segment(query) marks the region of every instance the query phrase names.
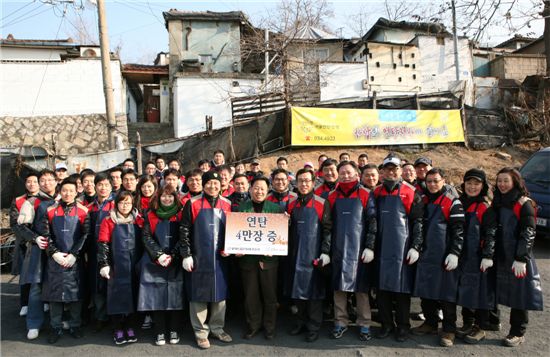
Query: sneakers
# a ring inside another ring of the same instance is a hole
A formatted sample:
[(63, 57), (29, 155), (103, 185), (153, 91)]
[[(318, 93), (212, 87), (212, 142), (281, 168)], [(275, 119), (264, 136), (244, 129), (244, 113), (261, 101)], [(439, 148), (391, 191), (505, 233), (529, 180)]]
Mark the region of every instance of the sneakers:
[(368, 341), (372, 339), (372, 335), (370, 334), (370, 330), (368, 326), (361, 326), (359, 335), (359, 339), (362, 341)]
[(39, 334), (39, 329), (29, 329), (27, 334), (27, 338), (28, 340), (32, 340), (38, 338)]
[(44, 303), (43, 306), (43, 310), (44, 312), (48, 312), (49, 310), (49, 303)]
[(27, 315), (28, 311), (28, 306), (22, 306), (20, 311), (18, 315), (22, 317)]
[(138, 339), (137, 338), (133, 329), (132, 328), (128, 328), (126, 331), (126, 335), (127, 339), (126, 340), (128, 343), (132, 343), (137, 342)]
[(62, 326), (63, 330), (69, 330), (70, 328), (69, 322), (67, 321), (62, 321)]
[(180, 340), (178, 335), (177, 332), (173, 331), (170, 332), (170, 336), (169, 343), (171, 344), (175, 344), (179, 343)]
[(450, 347), (454, 345), (455, 335), (454, 333), (448, 332), (442, 332), (439, 342), (440, 346), (445, 347)]
[(518, 336), (508, 335), (503, 341), (503, 345), (509, 347), (516, 347), (523, 343), (525, 341), (525, 337), (523, 336)]
[(122, 330), (116, 330), (114, 333), (114, 341), (116, 345), (121, 345), (126, 343), (127, 341)]
[(201, 339), (203, 338), (197, 338), (196, 340), (198, 347), (202, 349), (206, 349), (210, 348), (210, 343), (208, 339), (207, 338)]
[(219, 334), (211, 334), (212, 337), (219, 340), (220, 341), (225, 343), (229, 343), (233, 341), (231, 336), (227, 333), (224, 331), (223, 331)]
[(472, 329), (470, 333), (468, 335), (464, 336), (464, 341), (469, 344), (476, 344), (480, 342), (481, 340), (485, 339), (486, 335), (485, 331), (480, 328), (479, 326), (475, 325)]
[(347, 327), (345, 326), (335, 325), (332, 331), (332, 338), (336, 339), (340, 339), (347, 330)]
[(464, 324), (464, 325), (456, 330), (456, 334), (455, 332), (457, 338), (463, 338), (471, 333), (474, 327), (474, 325), (472, 324)]
[(418, 336), (425, 335), (433, 335), (437, 334), (437, 327), (433, 327), (425, 322), (419, 326), (412, 329), (411, 328), (411, 333)]
[(150, 315), (146, 315), (143, 322), (141, 326), (141, 329), (150, 329), (152, 326), (153, 321)]
[(53, 344), (55, 344), (60, 338), (63, 334), (63, 330), (60, 328), (52, 328), (50, 331), (48, 338), (48, 343)]
[(408, 338), (409, 329), (408, 328), (404, 328), (398, 327), (395, 334), (395, 338), (397, 342), (405, 342)]
[(165, 338), (164, 334), (158, 334), (156, 338), (155, 344), (158, 346), (162, 346), (166, 344)]

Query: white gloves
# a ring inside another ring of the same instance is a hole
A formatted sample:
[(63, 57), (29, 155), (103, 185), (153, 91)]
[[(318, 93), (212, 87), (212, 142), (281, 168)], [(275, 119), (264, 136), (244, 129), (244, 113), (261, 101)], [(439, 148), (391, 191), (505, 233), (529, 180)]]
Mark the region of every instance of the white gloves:
[(415, 249), (414, 248), (410, 248), (407, 254), (406, 260), (409, 265), (415, 264), (419, 257), (419, 252)]
[(104, 267), (100, 269), (100, 276), (106, 279), (110, 279), (110, 267), (108, 266), (104, 266)]
[(188, 272), (190, 272), (194, 269), (193, 258), (190, 256), (183, 259), (182, 264), (183, 269), (187, 271)]
[(322, 267), (326, 266), (326, 265), (330, 264), (330, 257), (326, 254), (322, 253), (319, 258), (319, 262), (320, 262)]
[(374, 258), (374, 253), (371, 249), (365, 248), (362, 254), (361, 259), (363, 263), (370, 263)]
[(36, 238), (35, 241), (38, 247), (43, 250), (47, 248), (48, 246), (48, 239), (44, 237), (40, 236)]
[(447, 271), (451, 271), (457, 268), (458, 264), (458, 256), (455, 256), (457, 255), (450, 253), (445, 260), (445, 268)]
[(67, 265), (67, 260), (66, 262), (65, 254), (61, 252), (57, 252), (52, 255), (53, 260), (58, 264), (64, 267)]
[(482, 272), (486, 272), (485, 271), (493, 266), (493, 260), (491, 259), (483, 258), (481, 261), (480, 267), (480, 271)]
[(515, 260), (513, 263), (512, 267), (512, 271), (513, 271), (516, 278), (524, 278), (526, 275), (526, 263), (524, 262), (520, 262)]
[(164, 267), (166, 267), (170, 265), (171, 261), (171, 256), (166, 254), (162, 254), (157, 260), (160, 265)]
[(76, 257), (72, 254), (67, 254), (69, 255), (65, 255), (66, 262), (65, 267), (69, 268), (73, 266), (74, 265), (76, 261)]

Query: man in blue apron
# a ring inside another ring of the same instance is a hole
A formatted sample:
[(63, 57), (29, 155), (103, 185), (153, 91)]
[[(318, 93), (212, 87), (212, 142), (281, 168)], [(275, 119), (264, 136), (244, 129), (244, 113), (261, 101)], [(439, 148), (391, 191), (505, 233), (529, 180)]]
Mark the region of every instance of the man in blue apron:
[(328, 197), (329, 192), (333, 190), (336, 186), (338, 178), (338, 171), (337, 167), (338, 163), (333, 159), (325, 159), (321, 165), (320, 171), (322, 175), (322, 183), (316, 187), (314, 193), (324, 199)]
[(315, 268), (322, 268), (330, 263), (330, 251), (332, 222), (329, 202), (314, 194), (313, 190), (315, 179), (315, 173), (309, 169), (300, 169), (297, 173), (297, 179), (298, 197), (291, 199), (288, 206), (287, 211), (290, 215), (291, 224), (289, 240), (289, 254), (285, 261), (285, 275), (284, 294), (295, 300), (298, 311), (296, 324), (289, 334), (296, 335), (307, 329), (306, 342), (312, 342), (317, 340), (323, 317), (323, 300), (325, 296), (325, 280), (320, 270)]
[(456, 303), (458, 287), (458, 260), (463, 248), (465, 219), (463, 207), (454, 188), (445, 184), (444, 174), (441, 169), (435, 168), (426, 173), (426, 184), (425, 201), (426, 207), (424, 219), (425, 236), (422, 254), (418, 260), (414, 294), (421, 298), (421, 304), (426, 320), (421, 326), (415, 328), (411, 331), (416, 335), (433, 334), (437, 333), (438, 321), (437, 311), (439, 303), (443, 312), (443, 327), (439, 342), (441, 346), (451, 347), (454, 343), (456, 328)]
[[(414, 264), (418, 259), (422, 244), (423, 238), (422, 230), (423, 226), (424, 205), (420, 196), (413, 186), (403, 181), (401, 177), (401, 160), (394, 156), (388, 156), (383, 160), (384, 176), (383, 184), (375, 188), (374, 195), (376, 202), (377, 219), (378, 225), (375, 260), (377, 269), (378, 290), (377, 297), (382, 326), (377, 335), (378, 339), (387, 337), (397, 323), (397, 328), (395, 333), (397, 341), (404, 342), (408, 337), (411, 293), (413, 289), (415, 270)], [(392, 312), (395, 305), (395, 324)]]
[[(184, 207), (180, 229), (180, 253), (183, 259), (182, 264), (185, 271), (185, 283), (190, 304), (190, 318), (194, 331), (197, 345), (204, 350), (210, 347), (209, 334), (223, 342), (227, 343), (232, 341), (231, 336), (224, 331), (227, 291), (227, 266), (226, 255), (223, 251), (224, 244), (226, 213), (231, 211), (231, 204), (229, 200), (220, 196), (221, 180), (219, 173), (210, 170), (202, 175), (203, 194), (191, 198)], [(209, 321), (206, 325), (206, 317), (209, 316)]]
[(373, 271), (374, 266), (369, 264), (374, 258), (374, 248), (376, 232), (376, 219), (375, 204), (373, 198), (366, 189), (360, 186), (356, 163), (348, 161), (342, 161), (338, 166), (338, 183), (336, 187), (328, 196), (328, 200), (331, 206), (333, 223), (332, 236), (332, 280), (334, 295), (334, 310), (335, 320), (332, 337), (336, 339), (341, 338), (347, 329), (349, 322), (349, 317), (347, 309), (348, 301), (348, 293), (355, 293), (357, 304), (357, 323), (360, 327), (359, 337), (363, 342), (371, 339), (370, 328), (371, 315), (368, 294), (372, 285)]
[(50, 303), (50, 322), (52, 330), (48, 339), (48, 343), (55, 343), (62, 336), (62, 316), (65, 307), (70, 312), (69, 328), (69, 334), (75, 338), (82, 338), (82, 333), (80, 328), (82, 301), (81, 288), (83, 268), (80, 254), (88, 236), (89, 230), (89, 220), (87, 208), (76, 201), (77, 191), (77, 184), (75, 179), (69, 177), (63, 180), (60, 186), (61, 200), (48, 208), (46, 214), (39, 223), (38, 230), (43, 236), (48, 238), (48, 245), (47, 250), (48, 256), (45, 282), (43, 293), (44, 299)]
[(56, 180), (54, 171), (46, 169), (40, 172), (39, 177), (39, 182), (40, 190), (38, 197), (29, 199), (23, 203), (18, 219), (19, 228), (26, 245), (25, 256), (22, 263), (19, 282), (21, 285), (26, 284), (30, 284), (28, 307), (28, 312), (26, 318), (26, 322), (28, 331), (27, 338), (31, 340), (37, 338), (41, 327), (44, 321), (44, 306), (42, 298), (42, 288), (45, 260), (45, 254), (44, 252), (48, 245), (48, 240), (38, 233), (37, 227), (43, 216), (45, 216), (47, 208), (55, 203), (56, 187)]

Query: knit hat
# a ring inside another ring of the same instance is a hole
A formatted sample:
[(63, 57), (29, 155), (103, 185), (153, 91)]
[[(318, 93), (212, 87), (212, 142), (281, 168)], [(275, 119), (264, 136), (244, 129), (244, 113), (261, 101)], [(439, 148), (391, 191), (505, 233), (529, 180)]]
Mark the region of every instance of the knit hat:
[(213, 180), (218, 180), (221, 184), (221, 179), (219, 174), (217, 172), (213, 171), (207, 171), (209, 172), (205, 172), (202, 176), (202, 185), (205, 186), (208, 181)]
[(464, 176), (464, 182), (468, 181), (470, 179), (476, 179), (481, 182), (484, 183), (486, 182), (486, 175), (484, 171), (480, 169), (476, 169), (474, 168), (467, 171)]

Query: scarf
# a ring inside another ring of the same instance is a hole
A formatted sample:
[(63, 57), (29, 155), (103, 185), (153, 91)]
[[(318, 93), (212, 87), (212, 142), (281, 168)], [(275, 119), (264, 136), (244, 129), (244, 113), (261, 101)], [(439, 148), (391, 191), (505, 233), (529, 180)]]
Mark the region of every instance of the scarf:
[(512, 188), (508, 193), (503, 194), (497, 189), (495, 190), (495, 194), (493, 202), (493, 206), (497, 208), (504, 207), (508, 208), (512, 208), (522, 195), (520, 191), (516, 188)]
[(116, 224), (129, 224), (133, 223), (138, 214), (137, 210), (135, 207), (130, 214), (126, 217), (125, 217), (117, 211), (119, 210), (114, 209), (110, 211), (110, 217), (112, 221)]
[(163, 220), (169, 219), (178, 213), (178, 207), (175, 201), (173, 204), (169, 206), (165, 206), (161, 204), (159, 204), (159, 208), (155, 212), (158, 217)]
[(383, 179), (383, 185), (386, 189), (388, 193), (392, 193), (391, 192), (398, 187), (398, 185), (401, 181), (400, 179), (396, 180)]
[(340, 182), (338, 183), (338, 187), (341, 191), (346, 197), (348, 196), (355, 190), (358, 183), (358, 180), (353, 180), (355, 181), (347, 182)]

